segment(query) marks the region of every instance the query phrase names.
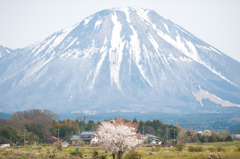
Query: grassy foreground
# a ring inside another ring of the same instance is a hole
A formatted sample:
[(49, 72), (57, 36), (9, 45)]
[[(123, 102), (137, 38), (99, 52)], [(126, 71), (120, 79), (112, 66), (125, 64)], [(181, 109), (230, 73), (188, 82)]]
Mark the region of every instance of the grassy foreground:
[[(153, 148), (147, 147), (139, 147), (138, 151), (142, 156), (143, 159), (157, 159), (161, 158), (184, 159), (208, 159), (210, 155), (215, 155), (215, 159), (221, 158), (218, 156), (220, 155), (222, 159), (240, 159), (240, 151), (237, 152), (235, 151), (237, 147), (240, 147), (240, 141), (235, 141), (233, 142), (225, 142), (205, 143), (200, 145), (193, 143), (186, 144), (186, 147), (184, 147), (182, 152), (176, 151), (174, 147), (162, 147), (159, 151)], [(4, 148), (0, 148), (0, 158), (78, 158), (69, 154), (78, 148), (84, 155), (84, 159), (88, 159), (92, 158), (92, 154), (96, 149), (100, 153), (105, 154), (105, 151), (99, 147), (92, 147), (88, 146), (80, 147), (82, 146), (75, 147), (63, 148), (63, 151), (54, 151), (57, 147), (46, 146), (48, 147), (44, 147), (36, 146), (38, 147), (33, 147), (27, 146), (29, 147), (18, 147)], [(202, 147), (202, 152), (189, 152), (188, 149), (191, 146), (198, 147)], [(212, 152), (207, 149), (214, 147), (215, 151)], [(150, 156), (149, 154), (150, 150), (151, 152), (155, 151), (155, 154)], [(216, 149), (221, 147), (221, 152), (216, 152)], [(112, 158), (110, 154), (106, 153), (108, 159)]]

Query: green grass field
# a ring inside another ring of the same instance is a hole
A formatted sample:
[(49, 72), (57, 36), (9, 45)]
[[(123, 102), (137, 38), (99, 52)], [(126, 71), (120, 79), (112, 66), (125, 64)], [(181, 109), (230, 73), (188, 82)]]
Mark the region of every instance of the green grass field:
[[(143, 159), (158, 159), (163, 158), (163, 159), (167, 158), (178, 159), (208, 159), (210, 155), (215, 155), (215, 159), (219, 159), (221, 155), (221, 159), (240, 159), (240, 151), (236, 151), (237, 147), (240, 147), (240, 141), (235, 141), (233, 142), (224, 142), (206, 143), (198, 145), (197, 143), (189, 143), (184, 147), (182, 152), (178, 152), (174, 147), (161, 147), (159, 151), (155, 152), (155, 154), (150, 156), (148, 152), (156, 151), (156, 148), (146, 147), (142, 146), (138, 148), (139, 155), (140, 153)], [(26, 146), (28, 147), (22, 147), (0, 148), (0, 158), (76, 158), (78, 157), (73, 157), (69, 154), (78, 148), (84, 155), (84, 159), (88, 159), (92, 158), (92, 154), (96, 149), (100, 153), (105, 154), (105, 151), (99, 147), (92, 147), (88, 146), (80, 147), (82, 146), (63, 148), (63, 151), (52, 152), (57, 148), (52, 146), (42, 147), (39, 146), (35, 147)], [(202, 147), (202, 152), (189, 152), (188, 149), (191, 146), (198, 147)], [(112, 158), (111, 154), (106, 153), (108, 159)], [(209, 151), (209, 148), (214, 148), (213, 152)], [(221, 152), (217, 152), (217, 148), (221, 148)]]

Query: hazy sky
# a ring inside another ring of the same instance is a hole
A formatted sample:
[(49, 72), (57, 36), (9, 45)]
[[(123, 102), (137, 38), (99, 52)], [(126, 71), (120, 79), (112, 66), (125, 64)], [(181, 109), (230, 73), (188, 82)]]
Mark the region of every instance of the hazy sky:
[(99, 11), (104, 9), (108, 9), (116, 7), (126, 7), (130, 6), (141, 7), (147, 9), (155, 10), (159, 14), (164, 17), (181, 26), (199, 38), (240, 62), (240, 0), (83, 0), (4, 0), (0, 0), (0, 45), (14, 49), (24, 47), (28, 45), (44, 39), (53, 33), (73, 25), (78, 22), (82, 21), (86, 17)]

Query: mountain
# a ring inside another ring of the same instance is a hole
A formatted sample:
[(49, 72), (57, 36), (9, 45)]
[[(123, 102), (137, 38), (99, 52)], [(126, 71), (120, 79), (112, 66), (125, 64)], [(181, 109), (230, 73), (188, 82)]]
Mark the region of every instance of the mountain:
[(223, 108), (240, 108), (240, 63), (226, 55), (212, 46), (199, 39), (188, 31), (174, 23), (162, 17), (155, 12), (150, 10), (132, 7), (126, 8), (117, 8), (100, 11), (86, 18), (82, 21), (66, 29), (57, 32), (51, 35), (44, 40), (20, 49), (12, 50), (1, 47), (0, 66), (0, 112), (11, 112), (33, 108), (49, 109), (58, 113), (69, 112), (78, 112), (91, 113), (121, 111), (126, 112), (163, 112), (178, 113), (227, 111)]
[(0, 112), (0, 119), (10, 119), (11, 118), (11, 114), (8, 114)]

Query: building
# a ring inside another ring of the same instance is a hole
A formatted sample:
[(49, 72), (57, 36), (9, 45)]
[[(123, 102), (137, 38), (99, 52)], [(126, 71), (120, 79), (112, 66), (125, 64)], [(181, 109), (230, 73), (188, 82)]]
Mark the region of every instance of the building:
[(236, 139), (240, 139), (240, 134), (232, 134), (233, 138)]
[(62, 147), (68, 147), (68, 142), (64, 141), (63, 143), (62, 141)]
[(83, 131), (79, 134), (72, 135), (74, 136), (71, 138), (72, 141), (77, 140), (81, 140), (85, 142), (86, 144), (90, 144), (92, 139), (95, 137), (96, 131)]
[(148, 142), (150, 139), (152, 144), (153, 143), (159, 144), (160, 143), (161, 145), (161, 142), (159, 138), (158, 137), (151, 134), (147, 134), (142, 137), (142, 138), (144, 141), (144, 143), (148, 143)]
[(1, 144), (1, 147), (10, 147), (10, 144)]
[(50, 137), (46, 137), (48, 138), (44, 141), (49, 144), (51, 143), (52, 144), (56, 142), (58, 142), (58, 138), (57, 138), (54, 136), (48, 136)]

